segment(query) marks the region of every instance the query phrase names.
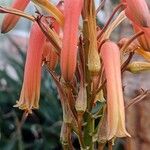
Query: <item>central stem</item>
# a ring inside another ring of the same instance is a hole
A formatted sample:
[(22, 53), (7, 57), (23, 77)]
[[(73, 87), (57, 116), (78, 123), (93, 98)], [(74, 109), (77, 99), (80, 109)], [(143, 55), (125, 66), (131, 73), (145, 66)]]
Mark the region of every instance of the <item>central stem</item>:
[[(94, 119), (90, 113), (92, 108), (91, 103), (92, 99), (91, 98), (92, 93), (91, 92), (91, 76), (90, 72), (88, 68), (88, 58), (90, 43), (91, 42), (90, 39), (91, 39), (89, 31), (90, 31), (89, 18), (91, 12), (93, 5), (91, 5), (91, 0), (85, 0), (84, 2), (84, 6), (82, 14), (83, 20), (83, 35), (84, 45), (85, 63), (85, 79), (87, 86), (86, 85), (87, 91), (87, 110), (85, 114), (84, 115), (84, 122), (85, 124), (83, 132), (84, 132), (84, 142), (86, 146), (87, 146), (89, 150), (94, 150), (93, 134), (94, 130)], [(93, 0), (92, 1), (92, 3), (94, 3)], [(96, 22), (96, 19), (95, 20)]]

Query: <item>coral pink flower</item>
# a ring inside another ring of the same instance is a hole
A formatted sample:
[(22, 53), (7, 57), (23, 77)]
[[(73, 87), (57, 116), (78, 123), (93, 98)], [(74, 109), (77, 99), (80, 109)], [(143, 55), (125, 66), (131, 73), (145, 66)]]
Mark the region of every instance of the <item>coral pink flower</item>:
[(40, 29), (37, 23), (35, 22), (33, 25), (31, 30), (29, 42), (29, 46), (27, 51), (27, 55), (25, 67), (24, 78), (23, 84), (19, 101), (17, 101), (17, 103), (15, 106), (30, 112), (32, 108), (33, 109), (37, 109), (39, 106), (40, 87), (41, 75), (42, 56), (42, 48), (45, 41), (45, 37), (41, 30)]
[(137, 39), (139, 40), (139, 41), (141, 45), (145, 50), (150, 51), (150, 13), (149, 9), (145, 0), (123, 0), (123, 3), (124, 1), (127, 5), (127, 7), (125, 11), (125, 12), (127, 16), (132, 22), (135, 32), (143, 31), (145, 33)]
[(120, 61), (120, 52), (118, 47), (115, 43), (108, 41), (102, 45), (101, 52), (102, 60), (103, 60), (106, 77), (107, 83), (107, 139), (109, 140), (113, 138), (114, 137), (121, 137), (130, 136), (127, 132), (125, 126), (125, 112), (124, 105), (122, 88), (121, 81)]
[[(1, 32), (4, 33), (8, 32), (15, 26), (18, 21), (20, 17), (18, 16), (13, 15), (11, 14), (7, 14), (4, 18), (2, 25)], [(19, 9), (17, 10), (22, 10), (23, 11), (26, 7), (30, 1), (31, 0), (15, 0), (12, 5), (12, 8)]]
[[(56, 52), (58, 50), (56, 49), (55, 48), (48, 40), (46, 40), (43, 47), (43, 58), (46, 62), (46, 65), (50, 68), (48, 69), (54, 70), (56, 66), (58, 61), (58, 56)], [(59, 35), (60, 31), (60, 26), (58, 22), (53, 18), (50, 18), (51, 26), (54, 31)], [(60, 3), (58, 3), (57, 7), (60, 11), (62, 8), (62, 4)]]
[(125, 12), (128, 18), (137, 24), (141, 26), (150, 26), (150, 14), (149, 9), (145, 0), (123, 0), (123, 3), (124, 1), (127, 5), (127, 7), (125, 11)]
[(58, 56), (54, 49), (55, 49), (49, 41), (45, 41), (44, 45), (43, 46), (43, 58), (45, 59), (46, 63), (46, 65), (50, 68), (48, 69), (54, 70), (58, 61)]
[(64, 15), (65, 19), (64, 26), (63, 45), (60, 58), (61, 70), (62, 75), (65, 81), (70, 81), (74, 78), (73, 77), (76, 67), (77, 51), (78, 27), (79, 19), (81, 12), (83, 4), (83, 0), (64, 0)]
[(133, 22), (139, 26), (144, 27), (150, 27), (150, 12), (147, 4), (145, 0), (136, 0), (136, 2), (133, 0), (125, 0), (123, 1), (127, 3), (127, 7), (125, 11), (128, 18)]

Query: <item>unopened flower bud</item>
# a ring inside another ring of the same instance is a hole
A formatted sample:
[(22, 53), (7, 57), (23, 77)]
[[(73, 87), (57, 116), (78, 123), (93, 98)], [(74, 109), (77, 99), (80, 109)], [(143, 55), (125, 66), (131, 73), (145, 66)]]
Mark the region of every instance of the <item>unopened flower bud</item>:
[(89, 32), (89, 44), (88, 59), (88, 68), (91, 73), (95, 73), (94, 74), (99, 72), (101, 67), (99, 53), (98, 54), (97, 38), (96, 22), (95, 6), (91, 1), (89, 8), (90, 9), (89, 12), (88, 20)]
[(91, 50), (89, 51), (88, 62), (88, 68), (91, 73), (95, 73), (94, 74), (99, 72), (101, 67), (99, 54), (98, 53), (97, 49), (95, 50)]
[(86, 87), (81, 87), (79, 93), (78, 97), (75, 104), (75, 107), (78, 112), (85, 112), (85, 111), (87, 107), (87, 94)]
[(132, 73), (136, 73), (134, 74), (139, 73), (143, 71), (147, 71), (150, 70), (150, 63), (146, 62), (135, 62), (137, 61), (133, 62), (132, 63), (128, 65), (127, 70), (131, 72)]

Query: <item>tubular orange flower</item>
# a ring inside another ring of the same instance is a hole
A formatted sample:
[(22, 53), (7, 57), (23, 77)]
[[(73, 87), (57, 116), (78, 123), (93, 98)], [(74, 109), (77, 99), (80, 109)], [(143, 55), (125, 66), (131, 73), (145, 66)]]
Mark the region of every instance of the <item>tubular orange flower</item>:
[[(58, 61), (58, 56), (56, 52), (58, 50), (47, 40), (46, 40), (43, 46), (43, 58), (46, 62), (46, 65), (50, 68), (48, 69), (54, 70)], [(57, 23), (56, 19), (52, 18), (50, 18), (51, 26), (54, 31), (59, 35), (60, 31), (60, 26), (58, 22)], [(58, 3), (57, 7), (60, 11), (62, 8), (61, 9), (62, 5), (61, 3)]]
[(64, 18), (65, 16), (64, 29), (63, 46), (61, 53), (60, 60), (61, 67), (61, 71), (62, 75), (66, 82), (67, 81), (71, 81), (73, 77), (76, 68), (77, 50), (77, 43), (78, 31), (78, 27), (79, 19), (83, 4), (83, 0), (64, 0)]
[(30, 35), (28, 51), (27, 50), (27, 55), (25, 67), (24, 79), (20, 97), (19, 101), (16, 102), (18, 103), (14, 106), (16, 107), (20, 107), (18, 108), (31, 112), (31, 109), (37, 109), (39, 106), (38, 102), (39, 104), (40, 88), (41, 73), (42, 57), (42, 50), (43, 44), (45, 41), (45, 37), (41, 30), (40, 29), (37, 23), (35, 22), (32, 27)]
[[(15, 15), (9, 14), (7, 14), (4, 18), (2, 25), (1, 30), (2, 33), (6, 33), (10, 31), (16, 24), (18, 21), (20, 17)], [(20, 10), (24, 10), (30, 1), (31, 0), (15, 0), (13, 4), (12, 5), (13, 8)]]
[(109, 140), (113, 138), (114, 137), (121, 137), (130, 136), (126, 130), (125, 125), (125, 114), (123, 97), (121, 81), (120, 61), (120, 52), (118, 47), (115, 43), (108, 41), (104, 43), (101, 49), (101, 54), (104, 65), (105, 72), (106, 76), (107, 84), (107, 139)]
[(137, 24), (141, 26), (145, 26), (145, 27), (149, 25), (150, 25), (150, 14), (147, 4), (145, 0), (123, 0), (123, 3), (124, 1), (127, 5), (127, 7), (125, 11), (125, 12), (128, 18)]
[(150, 13), (149, 9), (145, 0), (136, 0), (136, 3), (135, 0), (123, 0), (123, 2), (126, 2), (127, 6), (126, 10), (125, 11), (127, 16), (132, 22), (135, 32), (143, 31), (145, 33), (137, 39), (139, 40), (139, 41), (141, 45), (145, 50), (150, 51)]
[(54, 69), (57, 63), (58, 59), (58, 57), (55, 51), (53, 46), (52, 45), (49, 41), (45, 41), (44, 45), (43, 46), (43, 56), (45, 60), (48, 67), (52, 70)]

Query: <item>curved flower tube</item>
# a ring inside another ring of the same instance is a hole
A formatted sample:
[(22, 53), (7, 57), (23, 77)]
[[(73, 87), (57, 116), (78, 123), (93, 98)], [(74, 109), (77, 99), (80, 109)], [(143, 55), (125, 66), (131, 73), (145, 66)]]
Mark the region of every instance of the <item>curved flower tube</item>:
[[(57, 49), (47, 40), (46, 40), (43, 46), (43, 58), (46, 63), (47, 67), (52, 70), (54, 70), (57, 64), (58, 60), (58, 54), (56, 53)], [(58, 22), (55, 20), (57, 19), (51, 18), (50, 19), (52, 30), (54, 30), (59, 36), (60, 30), (60, 26)], [(62, 4), (60, 3), (58, 3), (57, 8), (60, 10), (62, 10)]]
[[(1, 33), (5, 33), (9, 32), (12, 28), (14, 28), (18, 21), (20, 17), (16, 15), (11, 14), (7, 14), (4, 18), (1, 29)], [(26, 7), (30, 1), (31, 0), (15, 0), (12, 5), (11, 7), (16, 9), (21, 10), (23, 11)]]
[(139, 42), (144, 50), (150, 51), (150, 13), (149, 9), (145, 0), (136, 0), (136, 3), (135, 0), (123, 0), (127, 5), (127, 7), (125, 11), (127, 17), (132, 21), (133, 27), (135, 31), (136, 32), (143, 31), (144, 33), (143, 35), (138, 38)]
[(141, 26), (145, 26), (145, 27), (150, 25), (150, 14), (149, 9), (145, 0), (123, 0), (123, 3), (124, 1), (127, 5), (127, 7), (125, 11), (125, 12), (128, 18), (137, 24)]
[(58, 56), (54, 49), (55, 49), (49, 41), (45, 41), (44, 45), (43, 46), (43, 58), (46, 62), (46, 65), (50, 68), (48, 69), (54, 70), (58, 61)]
[(30, 35), (28, 51), (27, 49), (27, 55), (25, 67), (24, 77), (23, 84), (19, 100), (15, 106), (16, 107), (20, 107), (18, 108), (28, 111), (26, 112), (31, 112), (32, 109), (37, 109), (39, 106), (40, 89), (41, 75), (42, 57), (42, 48), (45, 41), (45, 37), (43, 33), (36, 22), (35, 22), (32, 27)]
[(118, 47), (115, 43), (108, 41), (102, 45), (101, 52), (102, 60), (103, 60), (106, 77), (107, 83), (107, 139), (109, 140), (113, 138), (114, 137), (123, 137), (130, 136), (126, 130), (125, 125), (125, 113), (122, 88), (121, 82), (120, 59), (120, 52)]
[(61, 53), (60, 60), (61, 72), (63, 77), (65, 81), (71, 81), (73, 78), (74, 73), (76, 68), (77, 50), (77, 43), (78, 31), (78, 27), (79, 19), (83, 4), (83, 0), (64, 0), (64, 15), (65, 19), (64, 26), (63, 45)]

